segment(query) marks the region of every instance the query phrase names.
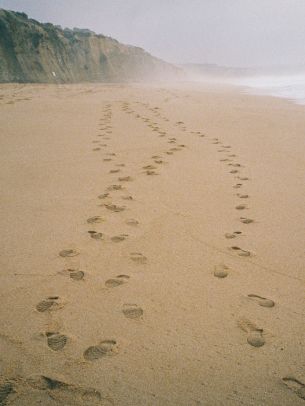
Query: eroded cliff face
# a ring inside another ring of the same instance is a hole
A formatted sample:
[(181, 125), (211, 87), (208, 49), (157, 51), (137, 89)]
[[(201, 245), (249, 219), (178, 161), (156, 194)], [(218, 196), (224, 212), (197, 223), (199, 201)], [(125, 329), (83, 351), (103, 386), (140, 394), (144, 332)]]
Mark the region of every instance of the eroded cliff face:
[(152, 56), (140, 48), (124, 45), (111, 38), (96, 34), (88, 30), (72, 29), (63, 29), (48, 23), (44, 24), (28, 18), (26, 14), (0, 9), (0, 82), (26, 82), (49, 83), (100, 82), (120, 82), (179, 78), (182, 74), (180, 69)]

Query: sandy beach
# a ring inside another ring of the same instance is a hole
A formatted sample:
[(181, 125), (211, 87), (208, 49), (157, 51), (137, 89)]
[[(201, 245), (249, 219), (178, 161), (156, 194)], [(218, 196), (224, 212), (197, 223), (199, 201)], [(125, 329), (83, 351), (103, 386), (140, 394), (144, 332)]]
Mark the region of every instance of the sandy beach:
[(271, 97), (248, 95), (238, 88), (189, 84), (168, 86), (156, 85), (0, 85), (1, 189), (1, 254), (0, 405), (78, 405), (157, 406), (304, 405), (305, 393), (304, 345), (305, 183), (305, 111), (303, 106)]

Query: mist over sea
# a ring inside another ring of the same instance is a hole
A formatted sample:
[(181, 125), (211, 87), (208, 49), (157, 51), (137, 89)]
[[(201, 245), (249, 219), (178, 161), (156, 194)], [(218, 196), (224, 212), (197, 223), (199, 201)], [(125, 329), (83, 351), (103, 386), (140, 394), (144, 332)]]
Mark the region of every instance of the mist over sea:
[(295, 102), (295, 103), (305, 105), (305, 74), (299, 74), (297, 75), (273, 76), (267, 76), (247, 77), (239, 79), (234, 80), (234, 83), (240, 85), (244, 86), (248, 88), (246, 91), (249, 93), (255, 94), (268, 95), (276, 97), (285, 98), (289, 99)]

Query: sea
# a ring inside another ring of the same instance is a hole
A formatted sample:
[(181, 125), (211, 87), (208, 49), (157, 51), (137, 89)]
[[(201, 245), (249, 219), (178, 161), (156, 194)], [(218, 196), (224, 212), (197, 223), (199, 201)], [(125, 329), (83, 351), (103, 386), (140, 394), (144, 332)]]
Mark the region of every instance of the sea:
[(248, 93), (262, 95), (268, 95), (276, 97), (288, 99), (298, 104), (305, 105), (305, 73), (303, 74), (279, 76), (264, 76), (246, 77), (234, 80), (235, 84), (245, 87), (245, 91)]

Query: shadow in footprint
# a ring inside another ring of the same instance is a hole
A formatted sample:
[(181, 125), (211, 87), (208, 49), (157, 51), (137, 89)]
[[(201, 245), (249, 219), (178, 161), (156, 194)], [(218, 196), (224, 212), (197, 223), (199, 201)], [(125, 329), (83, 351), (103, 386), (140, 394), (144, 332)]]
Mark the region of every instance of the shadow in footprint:
[(16, 392), (15, 391), (13, 384), (10, 382), (4, 382), (0, 384), (0, 405), (4, 405), (3, 406), (7, 404), (6, 402), (8, 397), (12, 394)]
[(292, 391), (299, 397), (304, 400), (305, 400), (305, 384), (303, 383), (297, 379), (291, 376), (287, 376), (287, 377), (282, 378), (282, 380), (287, 387)]
[(64, 405), (87, 406), (95, 406), (99, 405), (110, 406), (114, 403), (106, 398), (103, 398), (100, 392), (93, 388), (88, 387), (88, 388), (68, 383), (43, 375), (35, 375), (28, 378), (26, 382), (28, 386), (28, 391), (31, 389), (42, 391), (47, 394), (58, 404)]

